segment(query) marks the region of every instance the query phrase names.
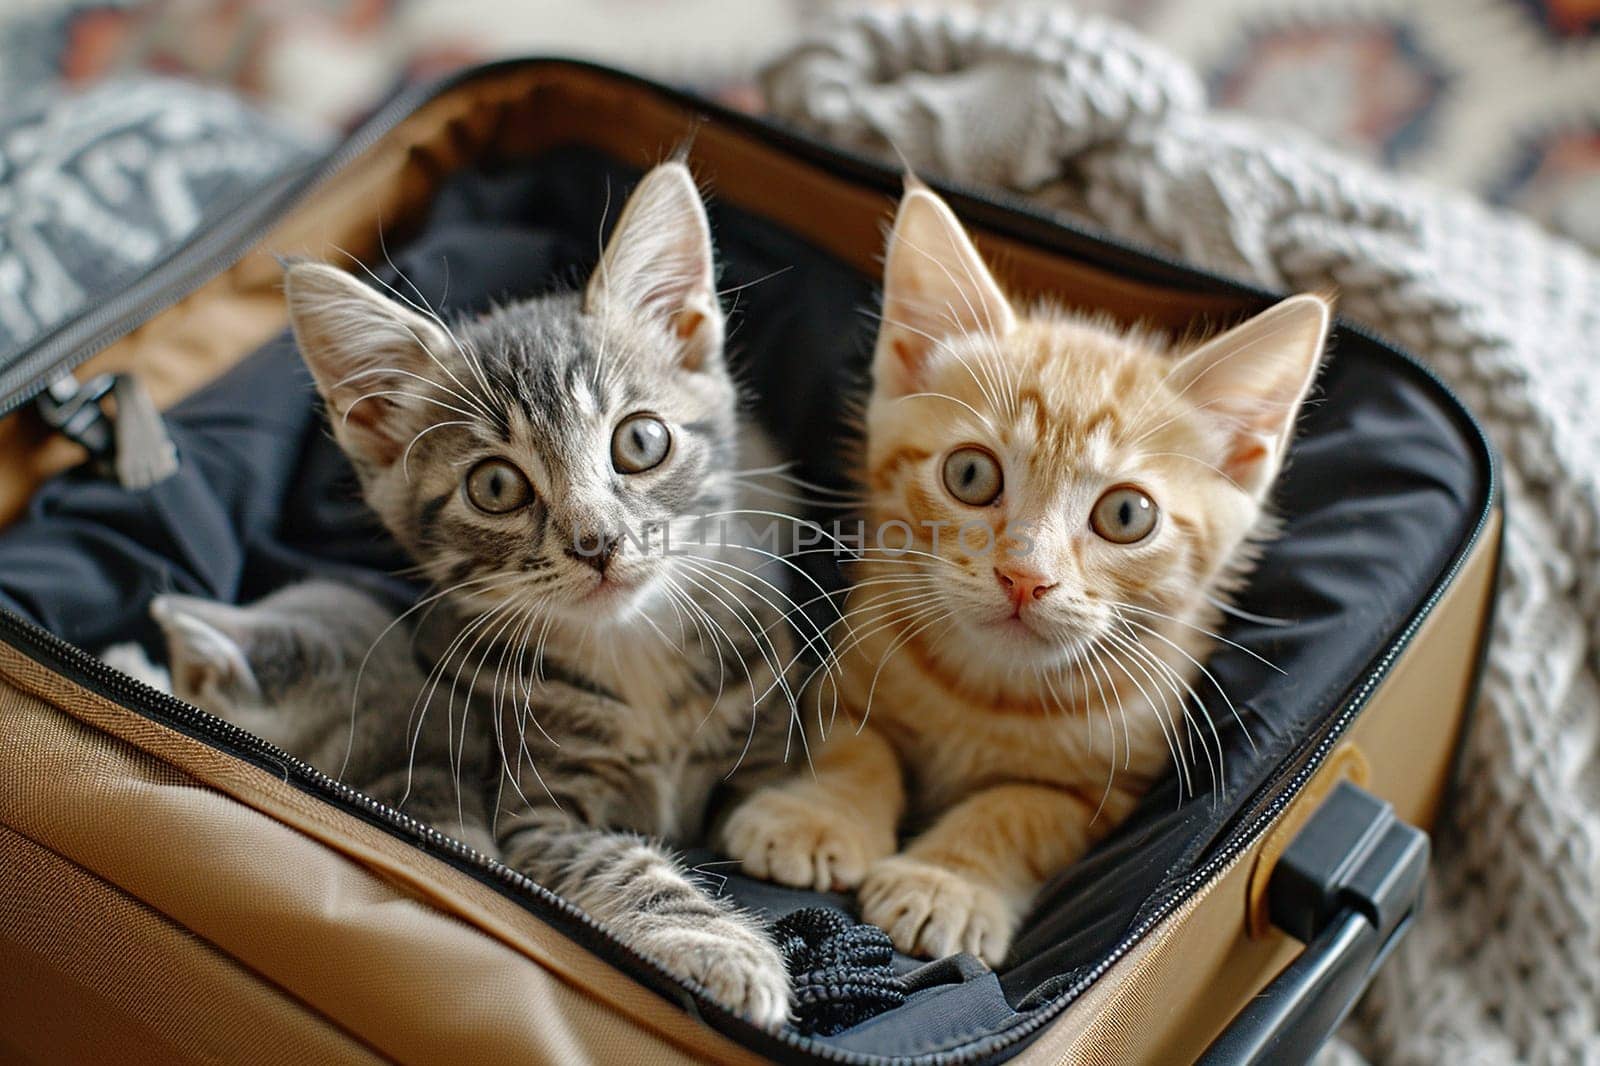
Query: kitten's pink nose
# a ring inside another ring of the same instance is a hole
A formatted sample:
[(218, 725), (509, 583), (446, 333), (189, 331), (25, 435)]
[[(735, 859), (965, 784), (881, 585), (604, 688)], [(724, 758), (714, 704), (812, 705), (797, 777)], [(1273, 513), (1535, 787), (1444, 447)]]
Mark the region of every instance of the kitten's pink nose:
[(1019, 609), (1028, 600), (1038, 600), (1057, 585), (1042, 575), (1014, 566), (995, 566), (994, 573), (1002, 588)]

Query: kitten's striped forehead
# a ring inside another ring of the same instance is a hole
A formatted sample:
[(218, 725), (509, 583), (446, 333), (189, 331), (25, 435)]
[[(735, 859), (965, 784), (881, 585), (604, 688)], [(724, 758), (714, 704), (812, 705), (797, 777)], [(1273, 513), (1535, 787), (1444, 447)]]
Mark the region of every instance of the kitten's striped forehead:
[(1126, 439), (1130, 411), (1126, 402), (1108, 396), (1092, 400), (1081, 395), (1074, 397), (1065, 389), (1047, 390), (1036, 385), (1018, 389), (1015, 415), (1005, 423), (1002, 438), (1028, 455), (1031, 466), (1040, 473), (1070, 465), (1091, 469), (1102, 467), (1110, 461), (1116, 442)]
[(513, 423), (526, 426), (531, 436), (558, 461), (577, 461), (577, 447), (590, 448), (592, 429), (598, 420), (669, 405), (678, 409), (658, 413), (700, 423), (711, 416), (726, 397), (684, 386), (684, 373), (665, 350), (665, 340), (632, 323), (584, 313), (579, 294), (562, 294), (496, 311), (464, 326), (459, 332), (482, 368), (498, 401), (514, 411)]
[(878, 422), (868, 441), (868, 478), (878, 492), (903, 492), (906, 504), (921, 517), (957, 518), (965, 514), (938, 485), (937, 458), (957, 446), (968, 443), (994, 449), (1004, 468), (1012, 505), (1032, 513), (1084, 512), (1111, 480), (1149, 474), (1173, 455), (1194, 455), (1171, 462), (1207, 465), (1215, 463), (1208, 438), (1195, 435), (1195, 420), (1176, 416), (1165, 379), (1174, 361), (1169, 347), (1140, 333), (1110, 328), (1098, 321), (1044, 315), (1023, 319), (1003, 342), (978, 335), (950, 340), (932, 361), (919, 395), (877, 407)]
[(1119, 449), (1139, 441), (1147, 430), (1159, 435), (1170, 409), (1159, 400), (1164, 375), (1172, 363), (1166, 353), (1148, 350), (1137, 336), (1109, 335), (1099, 330), (1075, 329), (1055, 321), (1026, 321), (998, 352), (989, 340), (974, 342), (972, 351), (962, 351), (958, 343), (936, 369), (930, 388), (969, 406), (964, 410), (946, 404), (938, 413), (958, 418), (976, 410), (989, 420), (1003, 446), (1013, 448), (1042, 476), (1100, 469), (1113, 462)]
[(480, 366), (505, 416), (496, 428), (503, 443), (550, 475), (557, 467), (569, 478), (609, 467), (609, 433), (619, 420), (635, 412), (655, 413), (677, 427), (683, 462), (654, 479), (660, 503), (674, 511), (693, 494), (674, 484), (679, 475), (700, 474), (717, 463), (730, 461), (734, 426), (733, 384), (723, 373), (687, 372), (671, 353), (668, 336), (658, 335), (636, 318), (587, 314), (578, 294), (563, 294), (497, 311), (465, 326), (460, 335)]
[(577, 293), (499, 310), (467, 325), (462, 332), (495, 389), (517, 406), (528, 423), (544, 432), (552, 432), (634, 400), (648, 387), (652, 361), (626, 357), (627, 353), (608, 351), (607, 339), (593, 320), (582, 314)]

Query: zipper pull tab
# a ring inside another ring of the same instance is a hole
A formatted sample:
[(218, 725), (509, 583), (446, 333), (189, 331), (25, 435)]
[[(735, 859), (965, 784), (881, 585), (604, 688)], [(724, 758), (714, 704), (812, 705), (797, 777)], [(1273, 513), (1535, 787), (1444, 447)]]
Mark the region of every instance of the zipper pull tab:
[(35, 402), (41, 418), (49, 426), (85, 449), (93, 460), (101, 461), (109, 454), (113, 442), (108, 418), (100, 403), (113, 389), (115, 381), (111, 374), (100, 374), (81, 383), (69, 373), (52, 381)]
[(132, 490), (145, 489), (171, 476), (178, 468), (177, 449), (166, 429), (162, 416), (142, 383), (132, 374), (122, 373), (116, 375), (112, 392), (116, 405), (113, 463), (117, 479), (123, 487)]
[[(146, 489), (177, 472), (178, 453), (148, 392), (133, 374), (100, 374), (80, 384), (70, 373), (51, 383), (35, 402), (45, 423), (84, 448), (102, 472), (113, 473), (122, 486), (131, 490)], [(115, 401), (115, 416), (108, 412), (103, 402), (108, 395)]]

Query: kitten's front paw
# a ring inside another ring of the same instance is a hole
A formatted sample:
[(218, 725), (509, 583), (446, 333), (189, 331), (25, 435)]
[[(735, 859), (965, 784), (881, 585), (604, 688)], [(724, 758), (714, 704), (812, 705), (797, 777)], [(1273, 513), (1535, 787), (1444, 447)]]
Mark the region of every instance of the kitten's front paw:
[(700, 984), (713, 999), (765, 1029), (776, 1030), (788, 1020), (790, 987), (787, 966), (776, 945), (752, 928), (732, 918), (710, 919), (698, 926), (676, 925), (665, 927), (645, 936), (637, 947), (675, 975)]
[(868, 873), (859, 893), (863, 920), (887, 931), (898, 950), (919, 957), (937, 958), (962, 952), (973, 954), (993, 968), (1003, 960), (1020, 917), (1000, 892), (948, 870), (904, 854), (877, 863)]
[(752, 795), (728, 818), (720, 837), (726, 853), (742, 863), (742, 873), (782, 884), (819, 891), (846, 891), (859, 884), (873, 862), (893, 854), (896, 844), (892, 831), (881, 831), (817, 798), (777, 788)]
[(163, 692), (172, 693), (171, 677), (166, 668), (153, 662), (137, 643), (126, 643), (109, 646), (101, 652), (100, 657), (105, 663)]

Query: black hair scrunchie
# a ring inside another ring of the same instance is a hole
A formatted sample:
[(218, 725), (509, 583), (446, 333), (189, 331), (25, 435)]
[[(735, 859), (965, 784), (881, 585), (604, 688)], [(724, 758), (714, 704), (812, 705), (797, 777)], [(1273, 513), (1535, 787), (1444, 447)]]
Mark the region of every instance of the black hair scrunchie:
[(855, 922), (839, 911), (815, 906), (794, 911), (774, 922), (771, 932), (786, 961), (792, 982), (794, 1028), (809, 1035), (831, 1036), (904, 1003), (907, 995), (906, 981), (892, 969), (893, 945), (886, 933), (874, 926)]

